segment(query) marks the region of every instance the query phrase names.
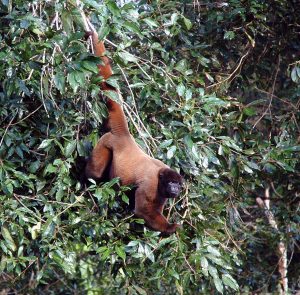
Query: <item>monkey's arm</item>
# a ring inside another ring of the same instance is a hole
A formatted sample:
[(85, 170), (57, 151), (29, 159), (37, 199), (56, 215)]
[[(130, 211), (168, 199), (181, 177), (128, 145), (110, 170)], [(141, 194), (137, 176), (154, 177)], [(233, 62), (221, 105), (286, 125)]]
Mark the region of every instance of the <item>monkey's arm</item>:
[(102, 136), (93, 150), (92, 154), (88, 161), (85, 169), (85, 173), (87, 178), (99, 179), (103, 176), (103, 172), (110, 162), (112, 158), (112, 152), (111, 141), (112, 135), (111, 133), (107, 133)]
[(147, 198), (145, 193), (144, 193), (142, 188), (138, 188), (136, 192), (135, 199), (135, 213), (137, 217), (143, 218), (148, 226), (154, 230), (159, 231), (163, 233), (170, 234), (174, 233), (179, 225), (177, 224), (170, 224), (167, 220), (162, 214), (163, 204), (157, 204), (154, 202), (147, 202)]

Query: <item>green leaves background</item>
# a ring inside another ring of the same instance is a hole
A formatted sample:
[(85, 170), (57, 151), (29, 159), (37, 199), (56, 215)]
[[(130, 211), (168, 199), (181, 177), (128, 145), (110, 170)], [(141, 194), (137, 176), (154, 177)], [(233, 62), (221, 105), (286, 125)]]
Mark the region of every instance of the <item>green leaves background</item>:
[[(165, 214), (184, 226), (177, 234), (165, 239), (143, 227), (143, 221), (134, 218), (128, 208), (127, 188), (115, 189), (118, 179), (101, 185), (92, 184), (86, 191), (80, 188), (79, 179), (82, 170), (76, 164), (79, 156), (86, 157), (102, 134), (101, 130), (107, 111), (101, 98), (96, 64), (100, 61), (90, 53), (89, 43), (85, 41), (81, 15), (75, 1), (1, 1), (0, 78), (0, 202), (1, 249), (0, 282), (1, 289), (19, 292), (25, 288), (31, 293), (56, 294), (60, 292), (98, 294), (181, 294), (255, 292), (276, 292), (278, 282), (276, 246), (280, 237), (286, 243), (290, 262), (288, 270), (290, 291), (298, 289), (299, 265), (299, 152), (299, 63), (295, 54), (299, 49), (298, 26), (299, 16), (296, 12), (296, 1), (279, 1), (269, 4), (258, 1), (229, 1), (220, 6), (213, 2), (194, 2), (158, 1), (120, 4), (109, 1), (81, 1), (82, 8), (98, 30), (99, 36), (108, 38), (107, 47), (116, 73), (109, 81), (114, 85), (118, 83), (126, 103), (124, 107), (133, 136), (146, 151), (181, 172), (186, 181), (186, 190), (179, 199), (168, 204)], [(263, 197), (265, 187), (270, 187), (272, 211), (278, 223), (278, 233), (270, 228), (263, 212), (254, 201), (257, 196)]]

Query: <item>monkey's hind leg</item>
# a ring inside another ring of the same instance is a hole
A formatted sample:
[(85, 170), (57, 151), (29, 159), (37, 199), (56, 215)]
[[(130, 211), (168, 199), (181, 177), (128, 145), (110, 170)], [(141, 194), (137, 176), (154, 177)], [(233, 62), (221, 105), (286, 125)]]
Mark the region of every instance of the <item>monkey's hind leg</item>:
[(93, 150), (92, 153), (91, 157), (88, 159), (85, 171), (86, 178), (92, 178), (98, 180), (102, 177), (104, 172), (108, 165), (111, 161), (112, 157), (112, 151), (110, 143), (110, 140), (112, 135), (111, 133), (107, 133), (102, 136)]

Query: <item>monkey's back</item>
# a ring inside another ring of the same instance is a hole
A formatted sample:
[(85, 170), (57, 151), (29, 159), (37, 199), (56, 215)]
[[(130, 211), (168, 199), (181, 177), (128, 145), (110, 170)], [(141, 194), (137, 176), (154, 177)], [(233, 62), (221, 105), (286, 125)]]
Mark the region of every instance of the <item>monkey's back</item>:
[(139, 185), (139, 183), (147, 181), (148, 177), (152, 179), (154, 175), (158, 175), (160, 169), (169, 167), (157, 159), (154, 159), (145, 153), (137, 144), (134, 140), (132, 136), (114, 136), (114, 143), (112, 151), (112, 160), (110, 170), (110, 178), (119, 177), (123, 185), (128, 185), (132, 184)]

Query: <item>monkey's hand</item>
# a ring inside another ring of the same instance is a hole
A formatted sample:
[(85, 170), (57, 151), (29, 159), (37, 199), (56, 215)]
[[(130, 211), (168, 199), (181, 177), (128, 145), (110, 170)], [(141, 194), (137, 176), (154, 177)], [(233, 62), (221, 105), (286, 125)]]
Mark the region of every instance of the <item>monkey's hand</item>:
[(178, 224), (174, 223), (172, 224), (168, 224), (168, 225), (165, 232), (163, 233), (169, 235), (175, 233), (177, 228), (178, 228), (182, 227)]

